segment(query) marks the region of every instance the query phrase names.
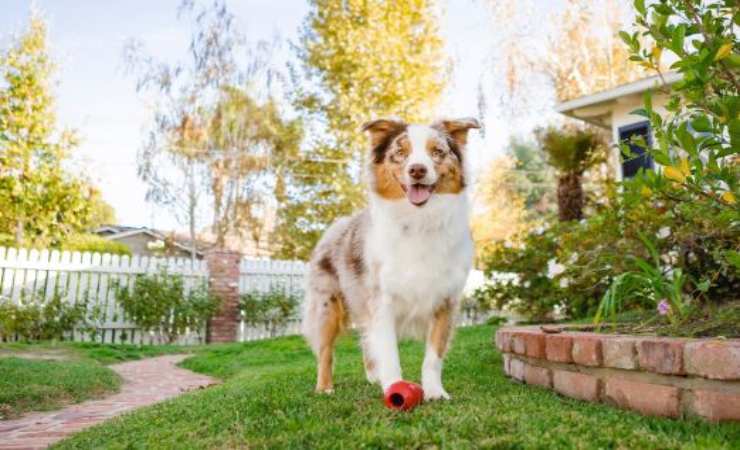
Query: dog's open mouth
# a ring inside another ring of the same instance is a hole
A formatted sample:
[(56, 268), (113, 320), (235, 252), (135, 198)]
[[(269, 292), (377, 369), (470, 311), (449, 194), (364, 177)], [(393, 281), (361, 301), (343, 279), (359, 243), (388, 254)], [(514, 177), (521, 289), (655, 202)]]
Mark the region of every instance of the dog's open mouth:
[(406, 193), (408, 199), (413, 205), (417, 206), (421, 206), (425, 204), (429, 199), (435, 187), (435, 184), (429, 185), (417, 183), (409, 186), (403, 186)]

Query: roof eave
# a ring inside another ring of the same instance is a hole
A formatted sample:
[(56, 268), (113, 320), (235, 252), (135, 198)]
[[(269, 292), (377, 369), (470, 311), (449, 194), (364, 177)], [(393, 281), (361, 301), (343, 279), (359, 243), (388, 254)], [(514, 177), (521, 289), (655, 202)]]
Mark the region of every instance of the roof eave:
[(682, 75), (676, 72), (670, 72), (663, 75), (657, 75), (639, 80), (616, 87), (612, 89), (581, 97), (563, 102), (555, 106), (555, 110), (560, 113), (583, 120), (581, 117), (577, 117), (573, 115), (573, 111), (583, 108), (597, 105), (612, 101), (618, 98), (641, 93), (653, 88), (671, 85), (681, 79)]

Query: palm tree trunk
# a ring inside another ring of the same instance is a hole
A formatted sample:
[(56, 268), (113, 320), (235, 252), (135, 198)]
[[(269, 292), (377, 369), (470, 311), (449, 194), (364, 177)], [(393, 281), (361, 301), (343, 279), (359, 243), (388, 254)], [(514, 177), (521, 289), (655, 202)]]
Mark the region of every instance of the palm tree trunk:
[(560, 176), (558, 180), (558, 188), (557, 193), (559, 220), (564, 221), (579, 220), (583, 218), (584, 195), (582, 185), (581, 174), (572, 172)]

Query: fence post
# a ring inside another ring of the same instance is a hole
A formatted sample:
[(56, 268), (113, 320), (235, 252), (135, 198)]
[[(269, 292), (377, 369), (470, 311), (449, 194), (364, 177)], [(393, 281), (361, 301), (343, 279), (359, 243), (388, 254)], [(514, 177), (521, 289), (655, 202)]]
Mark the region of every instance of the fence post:
[(241, 259), (241, 253), (224, 249), (210, 250), (206, 255), (209, 281), (209, 293), (221, 299), (221, 307), (214, 317), (209, 321), (207, 341), (212, 343), (223, 342), (233, 342), (237, 340), (239, 317), (238, 305), (239, 301), (239, 290), (238, 286), (239, 276), (239, 267)]

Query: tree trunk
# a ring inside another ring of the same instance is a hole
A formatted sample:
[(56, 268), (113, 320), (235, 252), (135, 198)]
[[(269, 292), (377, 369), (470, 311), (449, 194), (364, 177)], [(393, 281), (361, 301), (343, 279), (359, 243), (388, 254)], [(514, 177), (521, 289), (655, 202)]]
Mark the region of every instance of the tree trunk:
[(189, 189), (188, 200), (188, 215), (189, 227), (190, 249), (191, 267), (195, 266), (196, 258), (196, 222), (197, 192), (195, 184), (194, 164), (192, 160), (189, 160), (188, 175), (189, 181), (188, 185)]
[(16, 246), (21, 247), (23, 246), (25, 237), (24, 235), (24, 231), (25, 227), (23, 219), (18, 219), (16, 223), (15, 238), (15, 242)]
[(584, 196), (582, 186), (581, 174), (577, 173), (568, 173), (559, 177), (557, 195), (559, 220), (564, 221), (579, 220), (583, 218)]

